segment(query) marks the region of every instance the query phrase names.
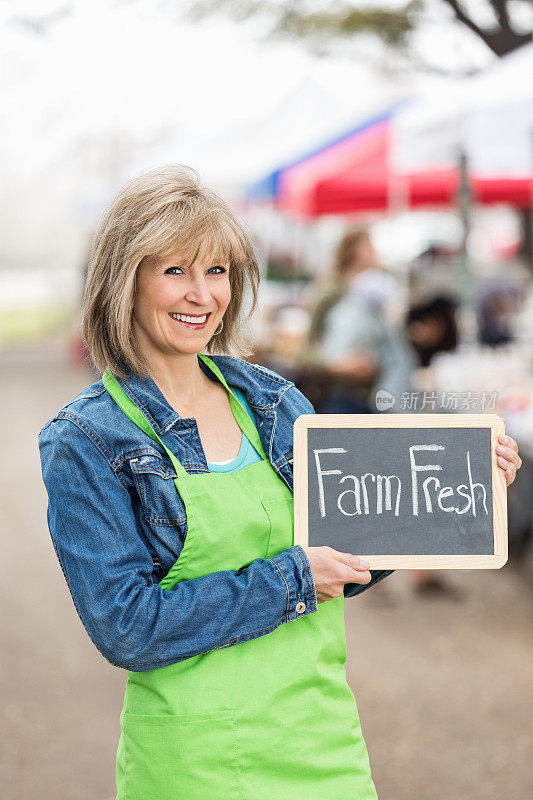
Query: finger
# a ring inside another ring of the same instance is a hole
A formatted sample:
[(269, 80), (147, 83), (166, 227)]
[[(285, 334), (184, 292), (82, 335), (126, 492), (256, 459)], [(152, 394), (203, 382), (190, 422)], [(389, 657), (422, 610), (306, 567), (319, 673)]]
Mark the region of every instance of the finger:
[(352, 554), (338, 551), (335, 551), (336, 558), (340, 561), (353, 569), (366, 571), (370, 565), (367, 561), (360, 559), (356, 556)]
[(516, 441), (511, 437), (507, 435), (503, 434), (499, 437), (499, 441), (504, 445), (506, 445), (514, 450), (518, 453), (518, 445)]
[(363, 572), (356, 570), (355, 572), (345, 573), (341, 576), (341, 580), (343, 584), (348, 583), (369, 583), (372, 579), (372, 575), (370, 574), (370, 570), (366, 570)]
[(516, 476), (516, 471), (511, 467), (510, 467), (505, 471), (505, 475), (506, 481), (507, 486), (511, 485), (514, 481)]
[(521, 460), (518, 456), (518, 460), (514, 459), (511, 460), (500, 457), (497, 460), (499, 467), (505, 470), (510, 467), (514, 467), (515, 473), (521, 466)]
[(505, 459), (510, 462), (514, 463), (518, 466), (521, 459), (517, 451), (508, 446), (498, 445), (496, 448), (496, 452)]

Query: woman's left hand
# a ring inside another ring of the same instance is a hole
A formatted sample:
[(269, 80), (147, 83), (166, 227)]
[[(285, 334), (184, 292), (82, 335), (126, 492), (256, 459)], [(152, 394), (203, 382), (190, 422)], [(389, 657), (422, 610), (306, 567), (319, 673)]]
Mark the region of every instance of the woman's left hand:
[(498, 444), (496, 448), (498, 466), (505, 471), (506, 485), (511, 485), (515, 479), (517, 470), (522, 466), (522, 460), (518, 453), (518, 446), (515, 440), (511, 437), (507, 435), (501, 435), (498, 440)]

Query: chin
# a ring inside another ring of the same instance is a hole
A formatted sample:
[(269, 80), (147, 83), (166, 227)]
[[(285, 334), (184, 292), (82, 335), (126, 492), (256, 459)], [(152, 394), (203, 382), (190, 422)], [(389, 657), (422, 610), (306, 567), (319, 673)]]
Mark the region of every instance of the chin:
[(172, 349), (177, 354), (187, 354), (191, 355), (200, 353), (206, 348), (209, 341), (209, 340), (186, 343), (178, 345), (174, 345)]

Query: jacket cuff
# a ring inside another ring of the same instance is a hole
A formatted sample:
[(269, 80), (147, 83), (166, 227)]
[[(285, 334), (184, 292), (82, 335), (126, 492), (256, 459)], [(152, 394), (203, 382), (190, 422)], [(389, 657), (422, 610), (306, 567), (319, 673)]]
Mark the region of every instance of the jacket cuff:
[(288, 622), (317, 611), (317, 603), (316, 592), (310, 564), (305, 552), (301, 546), (297, 545), (288, 548), (276, 556), (270, 559), (276, 566), (286, 584), (287, 592), (287, 601), (286, 612), (284, 621)]
[(370, 570), (372, 580), (367, 584), (346, 583), (344, 587), (344, 597), (351, 597), (360, 593), (370, 588), (378, 582), (389, 575), (390, 575), (396, 570)]

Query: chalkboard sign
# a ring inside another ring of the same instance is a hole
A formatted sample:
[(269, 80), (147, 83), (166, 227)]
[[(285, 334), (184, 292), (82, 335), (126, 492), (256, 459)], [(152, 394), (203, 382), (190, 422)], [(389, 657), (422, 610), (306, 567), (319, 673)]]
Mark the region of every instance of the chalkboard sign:
[(424, 568), (499, 568), (507, 561), (507, 523), (505, 475), (497, 465), (495, 452), (498, 436), (505, 432), (503, 420), (496, 415), (414, 414), (410, 415), (388, 414), (349, 415), (345, 414), (301, 415), (294, 424), (294, 456), (295, 544), (306, 546), (328, 545), (339, 551), (352, 553), (369, 561), (371, 569)]

